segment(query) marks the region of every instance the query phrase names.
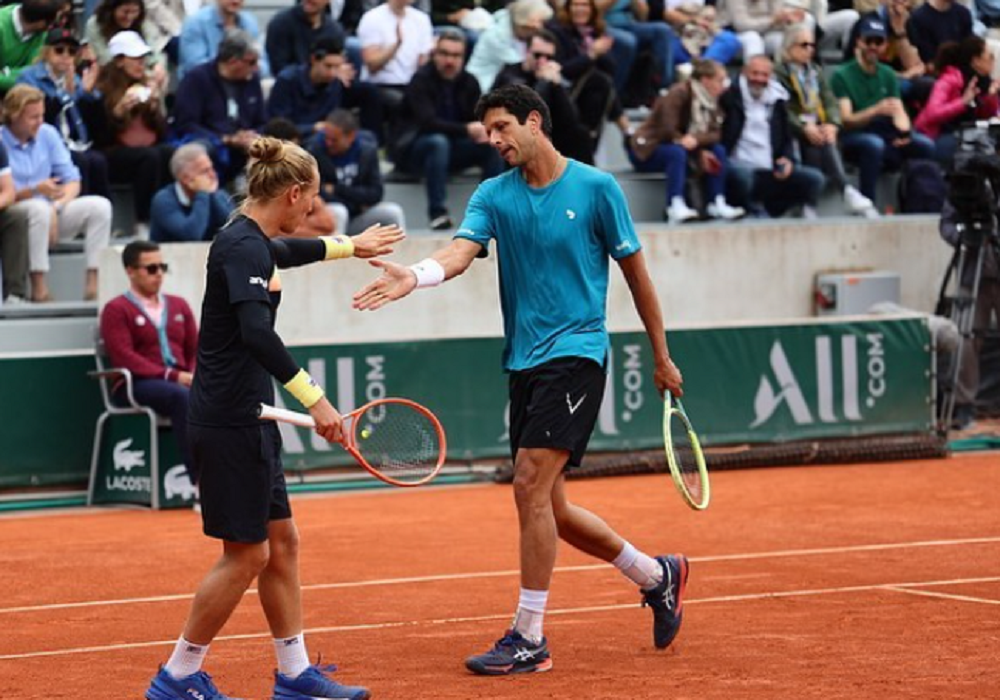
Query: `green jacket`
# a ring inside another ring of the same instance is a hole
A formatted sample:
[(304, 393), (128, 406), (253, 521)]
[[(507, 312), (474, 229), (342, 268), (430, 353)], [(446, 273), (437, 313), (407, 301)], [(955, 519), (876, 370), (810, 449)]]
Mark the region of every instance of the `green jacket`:
[(44, 44), (46, 32), (37, 32), (26, 40), (21, 39), (14, 26), (14, 12), (20, 8), (20, 4), (0, 7), (0, 92), (6, 92), (14, 85), (22, 70), (33, 63), (39, 55)]
[[(803, 135), (803, 128), (806, 122), (803, 118), (804, 108), (802, 101), (802, 93), (792, 79), (790, 67), (782, 61), (775, 64), (775, 75), (790, 95), (786, 103), (790, 126), (797, 138)], [(819, 88), (819, 96), (823, 111), (823, 120), (816, 123), (829, 123), (841, 127), (841, 121), (838, 102), (823, 72), (822, 67), (817, 67)]]

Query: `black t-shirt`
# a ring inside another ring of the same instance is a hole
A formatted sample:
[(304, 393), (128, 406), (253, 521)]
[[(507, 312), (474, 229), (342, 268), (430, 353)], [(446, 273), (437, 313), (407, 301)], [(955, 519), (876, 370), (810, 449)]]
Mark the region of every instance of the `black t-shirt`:
[(209, 252), (205, 293), (202, 308), (197, 363), (189, 404), (189, 422), (201, 425), (228, 427), (258, 424), (257, 410), (260, 403), (274, 404), (274, 390), (271, 375), (252, 355), (242, 339), (236, 305), (243, 302), (264, 302), (270, 306), (271, 325), (273, 329), (281, 294), (273, 244), (254, 221), (245, 217), (238, 217), (233, 224), (223, 229), (215, 238)]

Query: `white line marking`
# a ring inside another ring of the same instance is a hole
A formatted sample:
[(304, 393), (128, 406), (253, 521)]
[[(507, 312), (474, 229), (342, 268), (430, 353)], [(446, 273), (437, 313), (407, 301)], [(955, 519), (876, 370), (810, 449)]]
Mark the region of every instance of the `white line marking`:
[[(923, 541), (791, 550), (696, 557), (688, 558), (693, 563), (710, 563), (730, 561), (750, 561), (754, 560), (878, 551), (913, 548), (957, 546), (1000, 543), (1000, 537), (985, 537), (964, 539)], [(398, 585), (517, 576), (521, 573), (514, 569), (485, 572), (476, 572), (327, 583), (301, 586), (304, 591), (364, 588), (391, 585)], [(0, 608), (0, 615), (93, 607), (169, 602), (190, 600), (195, 596), (187, 594), (180, 594), (120, 599), (86, 601)], [(610, 564), (596, 564), (556, 567), (555, 573), (583, 572), (610, 568)], [(247, 595), (256, 595), (257, 589), (248, 589)]]
[[(737, 602), (884, 590), (928, 594), (924, 592), (907, 590), (916, 587), (941, 586), (980, 583), (1000, 583), (1000, 576), (976, 578), (879, 584), (757, 593), (686, 600), (685, 605)], [(500, 614), (466, 617), (444, 618), (310, 628), (303, 630), (304, 634), (313, 635), (317, 634), (390, 629), (408, 627), (508, 620), (510, 616), (509, 612)], [(4, 655), (0, 655), (0, 661), (83, 654), (175, 645), (176, 639), (96, 646)], [(630, 603), (548, 610), (547, 615), (573, 615), (634, 609), (638, 604)], [(218, 636), (213, 642), (248, 640), (270, 638), (270, 632)], [(943, 595), (939, 597), (965, 599), (966, 597)], [(976, 601), (994, 603), (998, 601)]]
[(898, 587), (886, 586), (887, 589), (912, 595), (946, 599), (992, 605), (1000, 605), (1000, 600), (995, 600), (982, 598), (928, 591)]

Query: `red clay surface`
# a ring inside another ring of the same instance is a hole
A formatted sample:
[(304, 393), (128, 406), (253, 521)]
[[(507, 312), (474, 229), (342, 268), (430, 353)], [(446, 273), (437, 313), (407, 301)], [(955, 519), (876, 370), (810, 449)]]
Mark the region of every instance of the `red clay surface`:
[[(617, 572), (565, 546), (561, 549), (545, 626), (555, 662), (551, 673), (513, 678), (478, 678), (464, 672), (463, 658), (488, 647), (508, 623), (518, 595), (516, 523), (509, 487), (487, 485), (297, 498), (294, 506), (303, 541), (302, 565), (308, 648), (340, 666), (339, 679), (368, 685), (378, 699), (632, 698), (637, 700), (819, 698), (1000, 698), (1000, 457), (980, 454), (930, 462), (753, 470), (715, 473), (711, 508), (702, 514), (687, 510), (665, 475), (571, 482), (570, 497), (604, 516), (639, 547), (651, 553), (684, 551), (692, 560), (683, 631), (665, 653), (652, 648), (649, 612), (640, 608), (637, 592)], [(0, 517), (0, 699), (69, 698), (138, 699), (179, 634), (195, 587), (218, 553), (218, 544), (201, 536), (198, 516), (190, 512), (93, 510)], [(250, 593), (212, 648), (206, 667), (226, 694), (256, 699), (270, 698), (273, 652), (255, 593)]]

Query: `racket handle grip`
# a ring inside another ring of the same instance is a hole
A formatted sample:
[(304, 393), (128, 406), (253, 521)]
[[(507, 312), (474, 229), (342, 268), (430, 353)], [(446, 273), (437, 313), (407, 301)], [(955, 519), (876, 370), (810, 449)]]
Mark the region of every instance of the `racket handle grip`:
[(283, 422), (307, 428), (315, 428), (315, 422), (311, 415), (296, 412), (279, 408), (265, 404), (261, 404), (258, 413), (260, 420), (271, 420)]

